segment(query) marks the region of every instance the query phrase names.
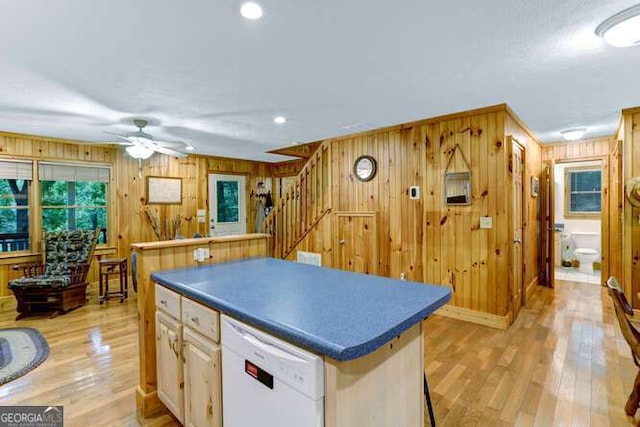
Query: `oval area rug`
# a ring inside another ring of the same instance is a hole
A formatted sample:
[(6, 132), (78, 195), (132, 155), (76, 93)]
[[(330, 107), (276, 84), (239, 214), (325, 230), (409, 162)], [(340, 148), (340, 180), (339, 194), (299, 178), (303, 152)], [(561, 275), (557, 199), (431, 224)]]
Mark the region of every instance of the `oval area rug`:
[(40, 332), (32, 328), (9, 328), (5, 329), (0, 329), (0, 385), (16, 379), (24, 375), (32, 370), (45, 361), (49, 354), (49, 347), (47, 342)]

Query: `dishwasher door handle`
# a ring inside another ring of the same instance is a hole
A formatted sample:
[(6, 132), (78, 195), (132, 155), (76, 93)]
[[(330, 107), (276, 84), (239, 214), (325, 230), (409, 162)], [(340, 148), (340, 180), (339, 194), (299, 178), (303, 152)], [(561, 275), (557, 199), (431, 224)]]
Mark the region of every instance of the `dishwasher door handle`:
[(233, 332), (252, 345), (259, 348), (265, 352), (277, 357), (300, 363), (308, 362), (306, 360), (301, 358), (296, 355), (291, 353), (285, 349), (280, 348), (272, 344), (263, 341), (249, 332), (233, 324), (229, 324), (231, 327)]

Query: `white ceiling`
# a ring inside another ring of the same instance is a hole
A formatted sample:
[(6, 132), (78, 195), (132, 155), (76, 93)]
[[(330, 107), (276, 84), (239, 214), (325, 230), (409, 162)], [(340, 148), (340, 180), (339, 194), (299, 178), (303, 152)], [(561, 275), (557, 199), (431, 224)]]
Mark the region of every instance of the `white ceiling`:
[[(286, 158), (263, 153), (269, 149), (350, 133), (344, 126), (365, 124), (376, 127), (507, 102), (544, 142), (559, 140), (559, 130), (577, 126), (589, 127), (588, 137), (614, 133), (620, 109), (640, 105), (640, 47), (621, 49), (608, 46), (593, 33), (598, 24), (611, 15), (634, 4), (639, 0), (490, 0), (444, 1), (410, 0), (260, 0), (266, 12), (262, 21), (249, 21), (238, 16), (240, 1), (111, 0), (107, 1), (66, 0), (0, 0), (0, 130), (92, 141), (113, 141), (103, 131), (126, 133), (135, 130), (130, 121), (136, 116), (151, 119), (147, 131), (159, 139), (184, 141), (196, 146), (196, 153), (270, 161)], [(271, 119), (281, 113), (290, 119), (286, 125), (275, 125)]]

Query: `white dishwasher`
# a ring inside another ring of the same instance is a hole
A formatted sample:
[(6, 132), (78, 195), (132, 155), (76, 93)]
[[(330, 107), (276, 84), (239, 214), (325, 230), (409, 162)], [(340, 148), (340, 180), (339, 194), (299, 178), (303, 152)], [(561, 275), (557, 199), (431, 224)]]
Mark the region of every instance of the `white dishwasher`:
[(223, 410), (223, 423), (225, 427), (251, 427), (255, 426), (268, 427), (322, 427), (324, 423), (324, 368), (322, 358), (224, 315), (221, 318)]

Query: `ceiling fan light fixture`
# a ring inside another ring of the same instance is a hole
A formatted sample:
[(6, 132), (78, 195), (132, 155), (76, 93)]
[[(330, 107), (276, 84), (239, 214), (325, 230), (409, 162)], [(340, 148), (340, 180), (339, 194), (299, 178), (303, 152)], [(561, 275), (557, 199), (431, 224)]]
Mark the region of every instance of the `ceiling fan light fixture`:
[(284, 124), (287, 122), (287, 118), (284, 116), (277, 116), (273, 118), (274, 123), (279, 124)]
[(587, 130), (586, 128), (572, 128), (574, 129), (569, 129), (561, 131), (560, 133), (566, 141), (574, 141), (579, 140), (583, 137)]
[(126, 146), (126, 151), (132, 158), (140, 160), (145, 160), (152, 156), (154, 152), (153, 148), (149, 148), (142, 145), (132, 145), (127, 147)]
[(252, 2), (246, 2), (242, 4), (240, 10), (240, 14), (245, 18), (251, 20), (256, 20), (261, 18), (263, 14), (262, 7), (258, 3)]
[(605, 40), (609, 44), (615, 47), (628, 47), (636, 45), (640, 45), (640, 3), (622, 11), (610, 17), (600, 24), (596, 29), (596, 34)]

